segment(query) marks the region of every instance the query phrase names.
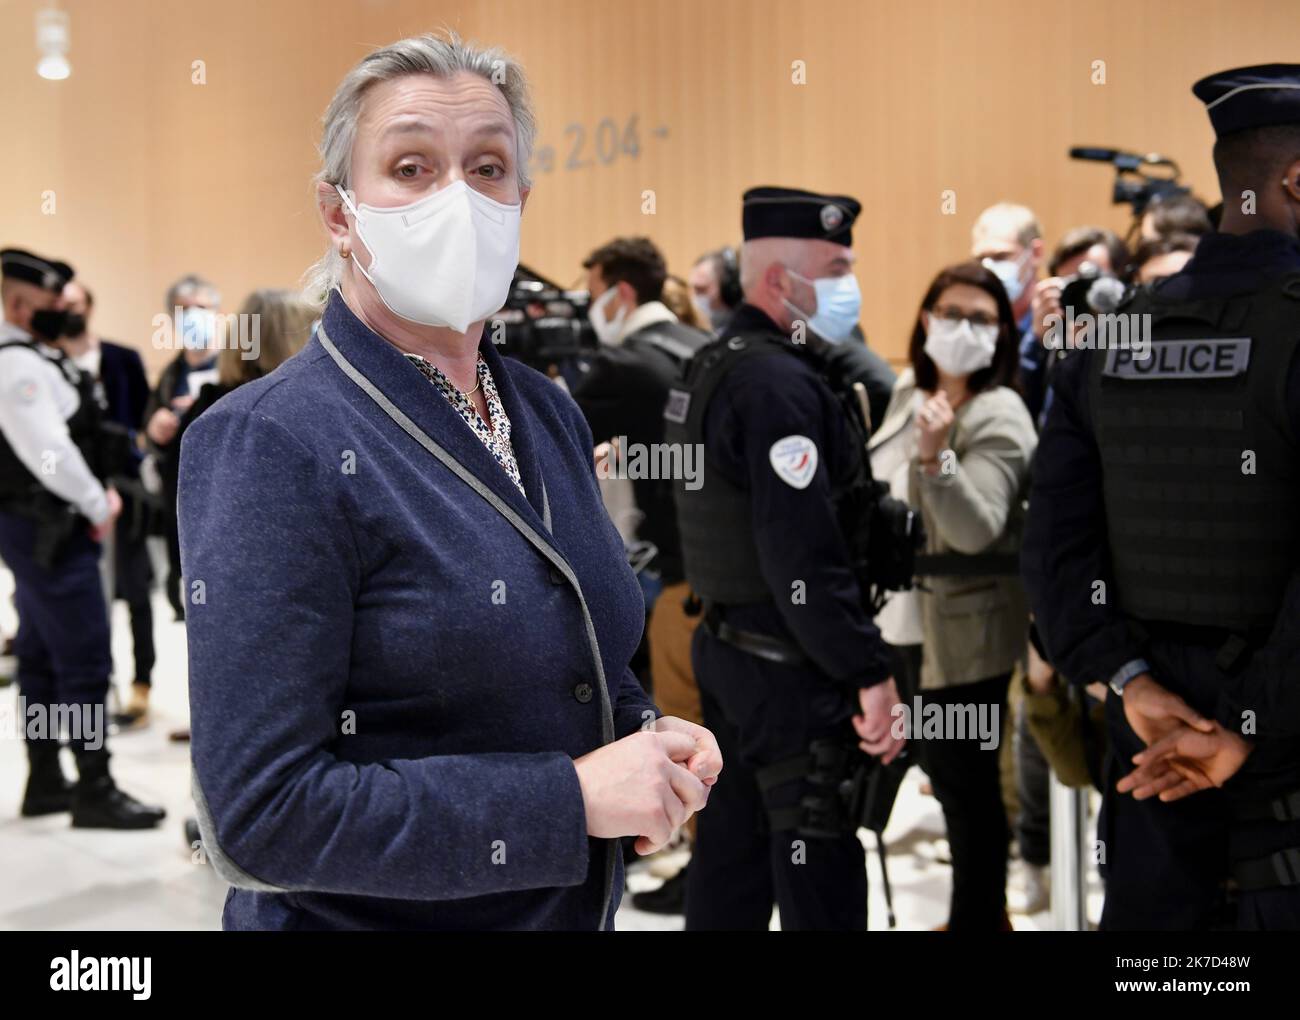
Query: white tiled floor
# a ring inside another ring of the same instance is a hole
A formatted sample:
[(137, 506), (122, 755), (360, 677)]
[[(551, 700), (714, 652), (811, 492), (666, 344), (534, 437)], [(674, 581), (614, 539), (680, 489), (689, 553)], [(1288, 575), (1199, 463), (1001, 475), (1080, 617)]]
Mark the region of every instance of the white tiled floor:
[[(145, 729), (116, 736), (112, 741), (114, 774), (122, 786), (141, 799), (166, 806), (169, 817), (157, 831), (121, 833), (70, 829), (66, 814), (28, 821), (17, 816), (27, 766), (22, 742), (0, 734), (0, 929), (118, 929), (173, 930), (218, 928), (226, 887), (202, 863), (196, 863), (184, 839), (182, 821), (190, 811), (188, 745), (168, 742), (167, 732), (188, 723), (185, 634), (160, 593), (155, 596), (155, 626), (159, 660), (155, 673), (153, 724)], [(904, 786), (888, 830), (889, 868), (899, 929), (928, 929), (946, 920), (950, 868), (933, 860), (933, 842), (944, 833), (938, 802), (920, 792), (921, 775), (913, 769)], [(121, 685), (129, 682), (132, 657), (125, 604), (114, 606), (114, 657)], [(620, 929), (672, 930), (682, 927), (681, 919), (647, 914), (633, 909), (627, 896), (617, 918)], [(867, 842), (871, 928), (886, 928), (886, 914), (874, 839)], [(15, 623), (10, 597), (12, 578), (0, 568), (0, 632), (12, 634)], [(1013, 919), (1018, 929), (1044, 929), (1050, 922), (1046, 913)], [(1089, 883), (1089, 915), (1096, 921), (1102, 894), (1094, 872)], [(652, 887), (657, 881), (637, 867), (628, 879), (632, 890)], [(12, 686), (0, 691), (6, 709), (12, 709), (17, 690)]]

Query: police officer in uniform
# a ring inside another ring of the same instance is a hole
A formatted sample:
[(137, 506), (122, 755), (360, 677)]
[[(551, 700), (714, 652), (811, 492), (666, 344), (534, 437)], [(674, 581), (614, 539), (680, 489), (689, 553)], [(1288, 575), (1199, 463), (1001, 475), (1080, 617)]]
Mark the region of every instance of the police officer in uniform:
[[(74, 274), (70, 266), (17, 249), (0, 250), (0, 292), (5, 320), (0, 323), (0, 557), (14, 574), (20, 627), (15, 643), (20, 691), (25, 701), (24, 728), (31, 770), (21, 810), (24, 817), (70, 811), (74, 827), (143, 829), (157, 825), (165, 812), (142, 804), (116, 787), (108, 768), (106, 705), (111, 666), (108, 620), (98, 563), (101, 540), (122, 508), (118, 495), (102, 481), (112, 469), (111, 443), (92, 384), (56, 346), (68, 329), (62, 289)], [(79, 768), (75, 787), (64, 778), (59, 761), (61, 723)]]
[(1245, 928), (1300, 928), (1300, 655), (1295, 621), (1300, 615), (1300, 358), (1300, 65), (1268, 65), (1231, 70), (1202, 79), (1192, 90), (1207, 106), (1217, 137), (1214, 156), (1225, 204), (1219, 232), (1206, 236), (1183, 272), (1134, 293), (1120, 309), (1135, 327), (1150, 322), (1151, 356), (1123, 348), (1075, 350), (1061, 363), (1052, 383), (1056, 395), (1038, 446), (1022, 565), (1037, 624), (1053, 663), (1074, 683), (1106, 682), (1111, 750), (1100, 833), (1107, 893), (1101, 926), (1112, 929), (1190, 929), (1223, 923), (1223, 889), (1236, 890), (1236, 924)]
[(703, 484), (675, 490), (687, 580), (704, 613), (691, 650), (707, 725), (716, 735), (729, 764), (700, 819), (687, 892), (686, 925), (688, 929), (767, 929), (775, 901), (783, 929), (865, 929), (866, 885), (864, 854), (843, 796), (845, 783), (872, 754), (891, 761), (904, 746), (891, 732), (891, 711), (898, 701), (889, 654), (867, 608), (850, 544), (862, 507), (854, 501), (866, 473), (862, 405), (845, 383), (828, 372), (827, 340), (843, 340), (856, 324), (861, 300), (852, 270), (851, 230), (861, 206), (854, 199), (765, 186), (744, 194), (741, 271), (744, 301), (717, 340), (697, 353), (665, 409), (667, 441), (703, 444)]

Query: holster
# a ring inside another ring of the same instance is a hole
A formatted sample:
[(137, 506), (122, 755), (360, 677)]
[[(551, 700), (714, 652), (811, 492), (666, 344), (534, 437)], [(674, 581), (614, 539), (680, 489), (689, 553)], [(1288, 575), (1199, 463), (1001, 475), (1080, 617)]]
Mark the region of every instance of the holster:
[[(836, 838), (865, 828), (880, 834), (886, 827), (900, 787), (910, 763), (905, 753), (886, 766), (861, 751), (853, 741), (836, 738), (821, 738), (811, 742), (808, 753), (789, 758), (757, 771), (757, 779), (767, 810), (770, 825), (774, 831), (791, 830), (815, 838)], [(773, 807), (769, 804), (771, 790), (802, 779), (807, 787), (798, 805)]]
[(1, 510), (35, 522), (35, 538), (31, 555), (36, 564), (46, 570), (54, 569), (81, 528), (88, 523), (72, 506), (43, 488), (21, 497), (12, 497), (0, 504)]

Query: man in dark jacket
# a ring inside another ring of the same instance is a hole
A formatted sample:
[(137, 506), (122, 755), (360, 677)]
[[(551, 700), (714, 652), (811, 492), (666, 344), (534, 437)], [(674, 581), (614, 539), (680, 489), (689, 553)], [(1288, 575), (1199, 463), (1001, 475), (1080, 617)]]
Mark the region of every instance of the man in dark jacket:
[(1300, 502), (1295, 469), (1300, 421), (1300, 367), (1294, 329), (1300, 297), (1300, 64), (1235, 68), (1204, 78), (1193, 87), (1216, 131), (1214, 161), (1226, 202), (1218, 231), (1205, 237), (1183, 271), (1128, 296), (1118, 313), (1144, 325), (1146, 352), (1110, 341), (1069, 351), (1053, 375), (1053, 399), (1036, 457), (1021, 564), (1027, 591), (1051, 661), (1072, 683), (1108, 685), (1109, 776), (1099, 826), (1107, 891), (1100, 926), (1108, 930), (1203, 929), (1222, 924), (1223, 887), (1232, 879), (1239, 928), (1300, 929), (1300, 755), (1300, 702), (1296, 685), (1300, 545), (1294, 525)]
[[(621, 444), (609, 471), (631, 466), (631, 444), (658, 451), (664, 432), (663, 411), (669, 387), (683, 364), (710, 336), (680, 323), (660, 299), (667, 273), (663, 257), (650, 240), (643, 238), (619, 238), (594, 251), (585, 262), (592, 301), (591, 317), (602, 346), (573, 394), (598, 443), (618, 439)], [(644, 569), (656, 575), (665, 587), (683, 580), (670, 478), (642, 477), (642, 472), (629, 470), (640, 520), (635, 532), (638, 538), (654, 547)]]
[(866, 389), (873, 431), (882, 421), (889, 403), (897, 376), (884, 358), (869, 347), (860, 326), (855, 326), (849, 337), (842, 342), (829, 344), (824, 359), (849, 386), (860, 381)]
[[(664, 410), (669, 388), (684, 363), (711, 337), (684, 324), (660, 301), (667, 273), (665, 261), (656, 246), (647, 238), (618, 238), (597, 249), (584, 261), (592, 303), (591, 319), (602, 346), (573, 394), (597, 442), (617, 440), (600, 472), (608, 477), (630, 477), (638, 518), (633, 559), (651, 608), (646, 634), (654, 694), (665, 713), (702, 723), (699, 693), (690, 664), (690, 644), (696, 620), (686, 615), (682, 604), (689, 594), (683, 571), (670, 476), (661, 470), (639, 471), (638, 465), (692, 467), (689, 457), (664, 456)], [(655, 912), (679, 913), (684, 909), (686, 873), (684, 869), (657, 891), (636, 894), (635, 906)]]
[[(138, 480), (140, 451), (137, 439), (142, 429), (149, 390), (143, 362), (137, 350), (102, 339), (89, 325), (95, 301), (92, 293), (79, 281), (71, 281), (63, 291), (69, 314), (68, 337), (61, 343), (66, 354), (102, 388), (108, 419), (125, 428), (130, 436), (133, 458), (126, 466), (126, 479)], [(119, 480), (124, 508), (117, 520), (113, 553), (115, 596), (127, 602), (130, 614), (135, 668), (130, 699), (115, 719), (121, 726), (141, 723), (147, 717), (152, 670), (156, 660), (150, 597), (153, 573), (146, 545), (152, 509), (141, 497), (142, 491), (131, 493), (128, 482)]]

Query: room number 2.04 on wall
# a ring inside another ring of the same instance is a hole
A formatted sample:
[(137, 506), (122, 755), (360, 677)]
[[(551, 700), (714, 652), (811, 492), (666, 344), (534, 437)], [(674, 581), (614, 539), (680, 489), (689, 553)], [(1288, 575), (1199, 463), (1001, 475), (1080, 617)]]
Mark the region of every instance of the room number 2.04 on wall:
[[(564, 127), (564, 142), (558, 145), (544, 143), (535, 148), (531, 168), (534, 173), (550, 173), (557, 169), (570, 171), (611, 164), (621, 158), (636, 159), (642, 152), (642, 137), (637, 114), (631, 114), (621, 126), (613, 117), (606, 117), (599, 120), (593, 129), (581, 122), (571, 122)], [(660, 139), (667, 137), (668, 127), (661, 125), (650, 130), (649, 137)]]

